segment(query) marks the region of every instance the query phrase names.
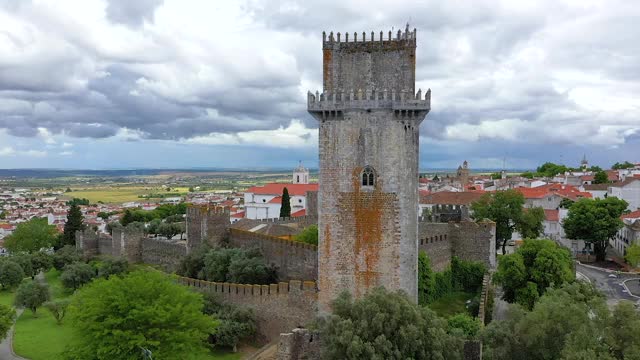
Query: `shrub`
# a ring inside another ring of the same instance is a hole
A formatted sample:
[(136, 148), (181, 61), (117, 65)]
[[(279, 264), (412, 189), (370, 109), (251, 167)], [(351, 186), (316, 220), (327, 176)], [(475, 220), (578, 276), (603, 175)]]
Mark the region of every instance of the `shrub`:
[(53, 265), (56, 269), (60, 271), (68, 264), (76, 262), (80, 260), (80, 256), (77, 252), (76, 248), (70, 245), (66, 245), (55, 252), (53, 256)]
[(107, 278), (112, 275), (119, 275), (128, 272), (129, 264), (126, 259), (106, 259), (101, 265), (98, 269), (98, 276), (105, 278)]
[(465, 337), (469, 339), (472, 339), (476, 337), (481, 327), (479, 319), (463, 313), (462, 313), (451, 316), (447, 321), (449, 333), (455, 334), (459, 332)]
[(191, 252), (184, 257), (183, 257), (178, 266), (177, 273), (179, 275), (192, 278), (205, 279), (203, 269), (205, 265), (204, 260), (205, 257), (210, 248), (203, 246)]
[(204, 278), (209, 281), (246, 283), (259, 284), (268, 284), (276, 281), (275, 270), (265, 264), (264, 260), (258, 249), (222, 248), (209, 250), (204, 258), (204, 268), (202, 271)]
[(7, 335), (13, 324), (16, 316), (16, 314), (14, 310), (8, 306), (0, 304), (0, 339), (4, 339)]
[(464, 261), (454, 256), (451, 263), (452, 279), (455, 287), (466, 292), (475, 293), (480, 291), (482, 287), (482, 283), (484, 275), (487, 271), (486, 267), (482, 262), (468, 261)]
[(303, 230), (302, 232), (295, 236), (294, 240), (301, 242), (308, 243), (306, 244), (318, 245), (318, 229), (317, 225), (311, 225)]
[(48, 285), (38, 282), (40, 281), (30, 281), (20, 285), (17, 290), (14, 302), (16, 306), (23, 307), (31, 310), (35, 314), (38, 307), (39, 307), (49, 300), (50, 296)]
[(95, 275), (95, 271), (91, 265), (84, 263), (80, 262), (76, 262), (65, 266), (63, 271), (60, 277), (60, 279), (64, 287), (68, 289), (75, 290), (79, 288), (83, 285), (91, 281)]
[(24, 272), (22, 268), (19, 264), (12, 260), (4, 260), (0, 262), (0, 282), (3, 288), (11, 288), (16, 286), (21, 283), (25, 276)]

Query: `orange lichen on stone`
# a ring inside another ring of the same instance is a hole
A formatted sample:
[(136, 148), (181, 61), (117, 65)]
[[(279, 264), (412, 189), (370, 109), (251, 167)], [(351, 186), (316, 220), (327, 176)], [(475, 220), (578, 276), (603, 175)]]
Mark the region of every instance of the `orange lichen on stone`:
[(323, 83), (325, 89), (332, 89), (333, 87), (331, 67), (332, 57), (332, 49), (323, 49)]

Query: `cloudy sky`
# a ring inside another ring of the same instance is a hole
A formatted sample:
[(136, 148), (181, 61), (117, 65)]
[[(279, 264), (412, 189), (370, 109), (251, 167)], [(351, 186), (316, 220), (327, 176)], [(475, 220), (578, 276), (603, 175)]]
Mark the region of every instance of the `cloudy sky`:
[(466, 158), (474, 168), (501, 167), (504, 159), (508, 168), (529, 168), (547, 160), (575, 165), (585, 153), (592, 163), (606, 165), (623, 160), (640, 161), (640, 5), (635, 1), (554, 0), (529, 2), (514, 1), (324, 0), (320, 1), (98, 0), (0, 0), (0, 168), (42, 167), (75, 168), (186, 167), (289, 167), (301, 160), (311, 167), (317, 166), (317, 125), (306, 112), (306, 91), (321, 89), (321, 31), (376, 31), (403, 28), (407, 22), (418, 29), (417, 88), (432, 88), (432, 109), (421, 129), (421, 168), (455, 167)]

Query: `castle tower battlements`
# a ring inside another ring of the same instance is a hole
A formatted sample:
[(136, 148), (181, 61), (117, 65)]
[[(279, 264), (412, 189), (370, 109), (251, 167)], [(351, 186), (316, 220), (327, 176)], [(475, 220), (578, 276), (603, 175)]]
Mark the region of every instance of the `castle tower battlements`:
[(320, 170), (318, 199), (319, 253), (318, 264), (319, 310), (322, 314), (330, 311), (330, 303), (345, 289), (358, 298), (375, 286), (384, 286), (392, 290), (403, 290), (417, 302), (418, 207), (418, 172), (419, 126), (429, 111), (431, 92), (415, 91), (416, 30), (409, 31), (408, 25), (404, 32), (371, 34), (343, 34), (323, 33), (323, 92), (307, 93), (308, 112), (319, 122), (319, 160)]

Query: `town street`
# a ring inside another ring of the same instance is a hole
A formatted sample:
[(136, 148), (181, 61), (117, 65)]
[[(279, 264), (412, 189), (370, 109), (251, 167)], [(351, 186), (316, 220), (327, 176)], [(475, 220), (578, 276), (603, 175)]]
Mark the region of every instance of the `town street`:
[(615, 277), (610, 277), (611, 274), (615, 274), (615, 272), (597, 269), (593, 267), (583, 265), (578, 263), (576, 266), (576, 271), (578, 279), (583, 278), (581, 275), (585, 277), (599, 289), (607, 298), (607, 303), (610, 305), (615, 305), (621, 300), (628, 300), (636, 303), (640, 298), (629, 293), (622, 284), (624, 280), (629, 280), (628, 283), (638, 281), (640, 280), (640, 275), (620, 274)]

